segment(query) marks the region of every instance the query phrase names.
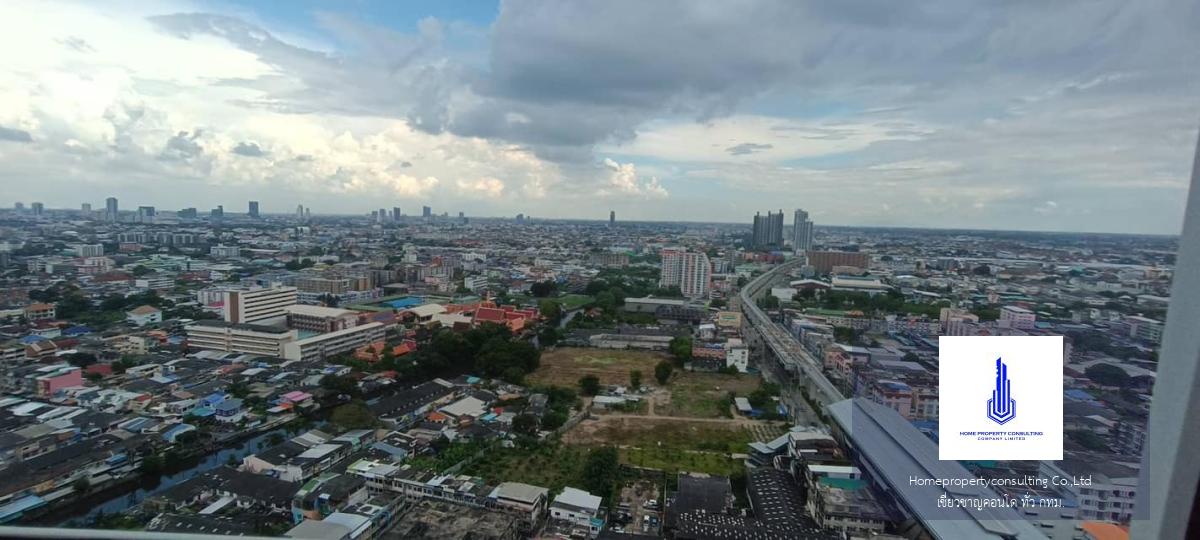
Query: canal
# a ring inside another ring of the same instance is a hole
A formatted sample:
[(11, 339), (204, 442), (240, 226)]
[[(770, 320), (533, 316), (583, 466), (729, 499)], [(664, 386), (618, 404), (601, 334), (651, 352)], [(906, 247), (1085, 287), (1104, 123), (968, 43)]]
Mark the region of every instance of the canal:
[(163, 475), (155, 482), (150, 479), (141, 479), (104, 489), (32, 521), (39, 524), (72, 527), (84, 526), (99, 513), (110, 514), (121, 513), (154, 495), (205, 472), (227, 464), (231, 457), (240, 463), (243, 458), (270, 445), (268, 439), (275, 433), (287, 438), (287, 426), (280, 426), (229, 446), (209, 455), (186, 459), (184, 465), (186, 469)]

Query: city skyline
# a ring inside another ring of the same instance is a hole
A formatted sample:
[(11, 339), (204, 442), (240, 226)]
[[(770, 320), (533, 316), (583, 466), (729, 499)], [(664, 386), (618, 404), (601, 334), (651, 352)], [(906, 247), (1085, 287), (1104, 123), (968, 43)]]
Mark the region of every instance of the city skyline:
[[(1045, 6), (932, 3), (914, 11), (860, 2), (818, 7), (789, 3), (751, 3), (733, 15), (726, 6), (571, 3), (541, 12), (524, 3), (367, 5), (355, 14), (312, 3), (289, 6), (209, 2), (96, 8), (64, 3), (5, 3), (0, 12), (14, 27), (4, 35), (4, 112), (0, 113), (0, 185), (29, 190), (21, 198), (67, 209), (111, 195), (166, 209), (177, 196), (197, 208), (248, 200), (273, 201), (276, 208), (318, 205), (327, 213), (357, 214), (382, 199), (404, 207), (455, 208), (469, 215), (571, 217), (596, 202), (630, 220), (742, 222), (766, 200), (800, 200), (814, 222), (832, 225), (1175, 234), (1179, 231), (1194, 124), (1197, 52), (1188, 35), (1200, 12), (1187, 2), (1163, 1), (1131, 3), (1109, 1)], [(654, 22), (668, 17), (679, 23), (666, 30)], [(567, 50), (567, 65), (547, 50)]]

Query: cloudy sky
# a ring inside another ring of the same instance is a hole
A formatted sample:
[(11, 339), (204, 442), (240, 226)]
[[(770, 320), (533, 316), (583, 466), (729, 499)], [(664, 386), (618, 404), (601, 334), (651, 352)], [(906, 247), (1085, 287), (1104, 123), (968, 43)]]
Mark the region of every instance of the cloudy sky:
[(927, 1), (862, 0), (814, 1), (423, 1), (71, 2), (8, 0), (0, 3), (0, 203), (43, 201), (48, 207), (100, 206), (106, 196), (118, 196), (126, 209), (144, 203), (167, 209), (191, 206), (242, 211), (248, 199), (260, 199), (265, 212), (286, 212), (303, 203), (318, 213), (358, 213), (395, 205), (412, 214), (427, 203), (439, 212), (604, 219), (612, 208), (620, 218), (747, 222), (756, 210), (805, 208), (819, 224), (1178, 233), (1200, 113), (1200, 4), (1193, 0)]

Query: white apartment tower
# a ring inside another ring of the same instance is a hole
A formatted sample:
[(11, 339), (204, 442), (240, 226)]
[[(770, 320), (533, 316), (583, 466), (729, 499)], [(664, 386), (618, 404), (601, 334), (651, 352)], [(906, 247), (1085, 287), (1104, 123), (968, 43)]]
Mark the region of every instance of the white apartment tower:
[(678, 286), (684, 296), (691, 298), (699, 298), (708, 296), (711, 279), (711, 264), (706, 254), (690, 252), (682, 249), (665, 249), (661, 252), (662, 266), (660, 277), (660, 287)]
[(297, 287), (276, 287), (270, 288), (254, 287), (243, 289), (235, 289), (224, 291), (224, 320), (233, 323), (256, 323), (286, 317), (288, 307), (297, 304)]
[(813, 222), (808, 219), (808, 213), (802, 209), (797, 209), (794, 213), (793, 248), (794, 252), (798, 254), (806, 252), (812, 249), (813, 245)]

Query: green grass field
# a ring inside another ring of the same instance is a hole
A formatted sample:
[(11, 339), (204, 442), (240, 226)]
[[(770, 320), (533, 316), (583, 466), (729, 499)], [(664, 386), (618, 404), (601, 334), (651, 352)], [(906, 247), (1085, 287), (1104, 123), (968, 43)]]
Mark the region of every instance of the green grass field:
[(735, 460), (722, 453), (687, 451), (683, 451), (665, 448), (632, 448), (619, 450), (622, 463), (640, 467), (660, 469), (671, 475), (683, 471), (728, 476), (745, 467), (740, 460)]
[(589, 448), (581, 446), (572, 446), (549, 442), (535, 448), (499, 448), (487, 454), (465, 469), (463, 473), (481, 477), (489, 483), (498, 483), (508, 481), (522, 482), (547, 488), (555, 492), (568, 485), (579, 487)]

